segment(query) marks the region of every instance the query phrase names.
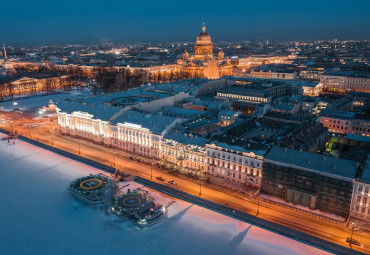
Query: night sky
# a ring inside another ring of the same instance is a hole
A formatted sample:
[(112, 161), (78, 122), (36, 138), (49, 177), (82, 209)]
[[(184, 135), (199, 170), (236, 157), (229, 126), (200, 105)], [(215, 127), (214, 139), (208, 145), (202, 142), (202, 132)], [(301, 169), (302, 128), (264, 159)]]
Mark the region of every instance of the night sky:
[(65, 0), (61, 1), (49, 0), (16, 0), (1, 1), (0, 28), (0, 42), (4, 42), (9, 45), (28, 45), (97, 43), (106, 41), (115, 43), (134, 42), (162, 42), (195, 41), (197, 35), (201, 30), (203, 20), (213, 41), (229, 41), (248, 40), (252, 41), (273, 40), (280, 40), (341, 39), (370, 40), (370, 0), (354, 0), (350, 1), (340, 0), (299, 0), (293, 1), (279, 0), (273, 0), (195, 1), (191, 0), (183, 1), (159, 1), (135, 0), (131, 1), (119, 0), (114, 1), (108, 0)]

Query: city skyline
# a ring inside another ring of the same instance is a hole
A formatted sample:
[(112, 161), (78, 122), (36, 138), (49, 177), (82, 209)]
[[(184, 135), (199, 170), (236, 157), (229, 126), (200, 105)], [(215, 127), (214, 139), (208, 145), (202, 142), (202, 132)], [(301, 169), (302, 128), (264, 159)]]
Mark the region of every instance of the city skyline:
[[(266, 1), (259, 3), (248, 1), (238, 1), (230, 5), (223, 5), (221, 9), (219, 4), (209, 1), (202, 3), (201, 7), (197, 7), (197, 2), (191, 1), (184, 5), (169, 1), (165, 1), (155, 4), (144, 1), (138, 7), (136, 3), (113, 1), (103, 3), (99, 1), (90, 2), (82, 1), (76, 3), (68, 1), (52, 6), (46, 1), (40, 1), (29, 3), (25, 1), (20, 1), (15, 11), (9, 11), (3, 12), (0, 22), (2, 26), (0, 37), (7, 45), (84, 44), (105, 42), (120, 43), (151, 42), (190, 42), (194, 40), (194, 31), (200, 30), (201, 24), (205, 22), (213, 41), (262, 41), (271, 40), (276, 41), (329, 40), (333, 39), (346, 40), (368, 40), (370, 36), (368, 28), (370, 24), (370, 2), (360, 0), (350, 4), (344, 1), (326, 1), (322, 3), (315, 1), (308, 3), (294, 3), (290, 1)], [(11, 2), (3, 4), (4, 10), (14, 10), (15, 6)]]

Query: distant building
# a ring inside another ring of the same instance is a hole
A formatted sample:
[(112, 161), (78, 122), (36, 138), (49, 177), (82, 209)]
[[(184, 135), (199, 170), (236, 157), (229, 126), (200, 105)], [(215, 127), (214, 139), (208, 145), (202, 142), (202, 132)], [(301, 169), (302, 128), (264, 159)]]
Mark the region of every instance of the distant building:
[(234, 123), (236, 119), (241, 113), (241, 112), (229, 110), (223, 110), (219, 112), (218, 118), (221, 122), (220, 125), (223, 126), (227, 126)]
[(330, 109), (323, 109), (320, 113), (320, 122), (327, 128), (329, 132), (341, 134), (353, 134), (365, 136), (370, 136), (370, 116), (363, 114), (357, 114), (353, 112), (349, 112)]
[(309, 83), (302, 86), (303, 91), (303, 95), (312, 97), (319, 96), (322, 91), (323, 87), (324, 86), (320, 83), (315, 83), (311, 82), (313, 83)]
[(69, 88), (72, 86), (71, 77), (68, 75), (62, 75), (52, 72), (47, 73), (24, 73), (17, 76), (8, 77), (7, 79), (0, 79), (0, 97), (8, 97), (17, 96), (32, 95), (42, 92), (47, 92)]
[(370, 79), (368, 75), (358, 75), (355, 73), (341, 72), (336, 73), (326, 74), (320, 76), (320, 81), (323, 85), (323, 90), (329, 92), (337, 93), (360, 92), (370, 93)]
[(320, 79), (320, 77), (324, 72), (325, 71), (324, 68), (314, 68), (311, 70), (301, 70), (299, 74), (299, 79), (306, 80), (315, 81), (319, 81)]
[(266, 71), (260, 70), (258, 71), (252, 71), (248, 74), (245, 76), (255, 77), (255, 78), (274, 79), (282, 79), (293, 80), (297, 79), (297, 72), (293, 71), (292, 72), (282, 71)]

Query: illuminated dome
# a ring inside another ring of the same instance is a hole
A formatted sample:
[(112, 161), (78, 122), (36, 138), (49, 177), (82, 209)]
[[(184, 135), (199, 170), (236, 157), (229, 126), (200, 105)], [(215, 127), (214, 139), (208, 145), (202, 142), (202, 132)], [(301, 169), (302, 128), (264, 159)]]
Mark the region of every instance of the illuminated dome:
[(206, 28), (203, 22), (202, 32), (198, 35), (197, 39), (197, 43), (211, 43), (211, 39), (210, 35), (206, 32)]

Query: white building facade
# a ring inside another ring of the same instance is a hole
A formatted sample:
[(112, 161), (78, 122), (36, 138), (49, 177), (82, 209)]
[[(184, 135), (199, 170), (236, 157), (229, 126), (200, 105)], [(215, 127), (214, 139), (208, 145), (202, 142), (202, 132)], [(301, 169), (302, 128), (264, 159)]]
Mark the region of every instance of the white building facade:
[(354, 217), (367, 221), (370, 223), (370, 183), (367, 183), (359, 181), (354, 181), (351, 209), (351, 216)]
[(206, 144), (207, 165), (208, 164), (207, 172), (211, 175), (220, 177), (240, 183), (247, 183), (259, 187), (261, 183), (262, 174), (262, 170), (263, 156), (256, 155), (253, 151), (249, 153), (230, 149), (223, 147), (217, 146), (214, 144)]
[(180, 172), (194, 174), (199, 175), (203, 175), (207, 168), (207, 163), (205, 147), (201, 145), (197, 145), (195, 141), (192, 145), (192, 141), (199, 139), (205, 139), (203, 138), (199, 138), (194, 135), (188, 134), (180, 134), (185, 136), (189, 140), (188, 144), (184, 144), (180, 142), (173, 139), (169, 139), (165, 138), (162, 140), (161, 151), (161, 155), (162, 163), (167, 167), (171, 167), (175, 170), (179, 170)]

